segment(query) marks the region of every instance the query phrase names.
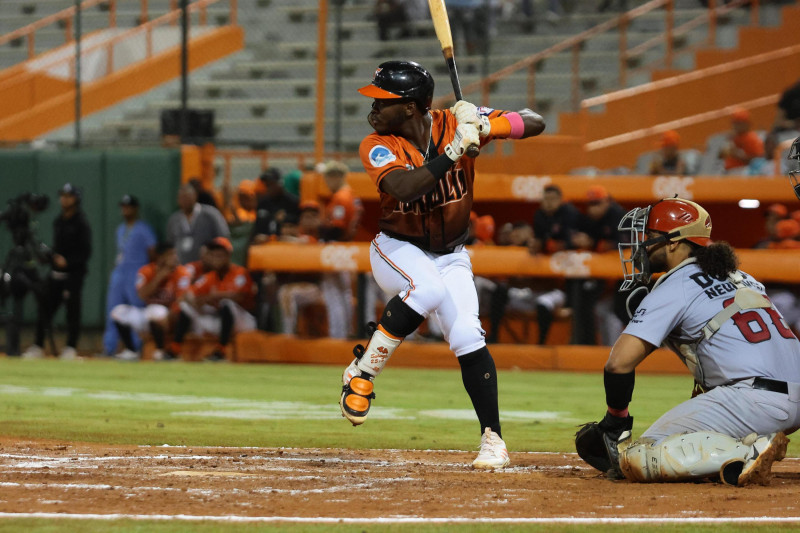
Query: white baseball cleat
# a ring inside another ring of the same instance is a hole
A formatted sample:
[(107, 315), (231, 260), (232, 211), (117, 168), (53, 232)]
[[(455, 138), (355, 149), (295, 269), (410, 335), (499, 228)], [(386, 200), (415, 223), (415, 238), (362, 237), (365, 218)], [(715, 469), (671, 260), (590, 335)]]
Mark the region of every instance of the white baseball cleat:
[(473, 468), (480, 469), (500, 469), (508, 465), (510, 460), (506, 445), (502, 438), (488, 427), (486, 427), (483, 436), (482, 434), (479, 454), (472, 464)]
[(738, 478), (738, 486), (753, 484), (759, 484), (764, 485), (768, 484), (771, 478), (771, 468), (773, 463), (777, 461), (781, 461), (785, 456), (789, 440), (782, 431), (764, 436), (760, 437), (753, 443), (751, 448), (752, 452), (746, 457), (742, 471)]
[(34, 344), (25, 349), (25, 351), (21, 354), (21, 358), (26, 359), (41, 359), (45, 357), (45, 354), (43, 348), (39, 346)]
[(68, 346), (63, 348), (59, 355), (59, 359), (64, 360), (74, 360), (78, 359), (78, 355), (76, 349), (72, 347)]
[(114, 355), (114, 358), (125, 361), (134, 361), (139, 360), (139, 354), (134, 351), (126, 349)]

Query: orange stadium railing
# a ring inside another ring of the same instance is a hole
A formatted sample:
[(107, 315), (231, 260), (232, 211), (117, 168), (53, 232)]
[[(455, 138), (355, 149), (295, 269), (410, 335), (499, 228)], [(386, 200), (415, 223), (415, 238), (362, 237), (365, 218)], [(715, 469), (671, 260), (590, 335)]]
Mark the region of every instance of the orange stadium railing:
[[(527, 70), (528, 81), (527, 102), (528, 107), (535, 108), (535, 84), (537, 68), (541, 62), (557, 54), (568, 50), (572, 52), (571, 93), (572, 110), (577, 111), (579, 107), (580, 65), (580, 53), (588, 40), (615, 29), (619, 29), (620, 71), (620, 86), (625, 85), (629, 68), (629, 60), (640, 57), (642, 53), (664, 41), (666, 45), (664, 55), (664, 67), (671, 68), (674, 55), (674, 38), (704, 23), (708, 23), (708, 34), (707, 43), (714, 43), (717, 17), (746, 4), (750, 6), (752, 24), (758, 24), (758, 14), (759, 0), (736, 0), (718, 7), (716, 0), (709, 0), (707, 12), (677, 28), (673, 28), (674, 10), (673, 0), (652, 0), (645, 4), (620, 15), (517, 62), (481, 80), (465, 86), (462, 91), (465, 96), (480, 91), (480, 100), (484, 106), (489, 104), (489, 95), (494, 84), (519, 71)], [(666, 24), (666, 30), (663, 34), (637, 46), (629, 49), (627, 45), (627, 28), (631, 21), (652, 11), (663, 8)], [(454, 94), (450, 93), (435, 100), (434, 105), (440, 107), (454, 99)]]
[[(793, 196), (787, 179), (783, 176), (767, 177), (743, 176), (631, 176), (520, 175), (510, 174), (481, 173), (476, 179), (474, 197), (475, 201), (540, 202), (545, 187), (552, 184), (561, 187), (565, 201), (585, 202), (586, 190), (593, 185), (603, 185), (620, 202), (646, 202), (676, 195), (699, 202), (735, 203), (742, 199), (755, 199), (761, 202), (791, 202)], [(348, 183), (358, 197), (365, 201), (378, 199), (377, 187), (366, 173), (354, 173), (348, 174)], [(301, 193), (303, 200), (313, 200), (329, 195), (328, 190), (321, 176), (313, 171), (305, 174), (301, 183)]]
[[(601, 254), (578, 251), (559, 252), (552, 255), (532, 255), (526, 248), (514, 247), (480, 246), (468, 247), (475, 275), (490, 277), (521, 276), (551, 278), (589, 278), (622, 279), (622, 271), (618, 253), (610, 252)], [(261, 271), (294, 272), (319, 272), (348, 271), (359, 273), (371, 271), (369, 260), (369, 243), (314, 244), (274, 243), (251, 246), (248, 253), (248, 268)], [(800, 262), (800, 250), (760, 250), (745, 249), (736, 251), (742, 264), (740, 268), (764, 282), (797, 283), (797, 266)]]

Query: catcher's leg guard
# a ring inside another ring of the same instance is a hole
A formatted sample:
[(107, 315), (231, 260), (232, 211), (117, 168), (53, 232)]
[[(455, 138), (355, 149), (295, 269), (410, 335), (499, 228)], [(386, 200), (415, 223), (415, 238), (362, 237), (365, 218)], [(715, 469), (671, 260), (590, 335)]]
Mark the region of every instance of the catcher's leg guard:
[(643, 438), (619, 449), (620, 467), (626, 479), (637, 482), (652, 482), (677, 481), (707, 477), (718, 474), (725, 465), (733, 461), (744, 461), (750, 452), (751, 446), (729, 436), (712, 432), (696, 432), (669, 436), (658, 444), (652, 439)]
[(754, 437), (750, 452), (744, 461), (732, 461), (722, 467), (720, 471), (720, 478), (726, 484), (742, 486), (750, 484), (768, 485), (771, 479), (771, 468), (773, 463), (784, 459), (789, 440), (782, 431), (764, 436)]

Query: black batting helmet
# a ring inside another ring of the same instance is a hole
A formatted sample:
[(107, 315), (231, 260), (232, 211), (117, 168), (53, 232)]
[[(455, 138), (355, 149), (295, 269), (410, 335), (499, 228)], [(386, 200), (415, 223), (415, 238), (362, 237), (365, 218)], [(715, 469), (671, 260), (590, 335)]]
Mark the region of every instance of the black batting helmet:
[(428, 71), (418, 63), (410, 61), (400, 61), (394, 60), (381, 63), (376, 70), (371, 84), (358, 89), (359, 94), (376, 99), (395, 99), (399, 98), (412, 100), (418, 102), (422, 109), (426, 110), (430, 108), (432, 102), (434, 90), (434, 80)]

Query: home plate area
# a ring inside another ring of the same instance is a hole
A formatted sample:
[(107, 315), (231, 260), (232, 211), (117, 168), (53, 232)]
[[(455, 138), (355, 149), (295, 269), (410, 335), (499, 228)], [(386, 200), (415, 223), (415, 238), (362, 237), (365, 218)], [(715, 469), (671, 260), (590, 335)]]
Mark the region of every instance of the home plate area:
[(642, 485), (608, 480), (582, 462), (575, 454), (523, 452), (511, 452), (512, 466), (496, 473), (471, 470), (472, 451), (235, 448), (231, 447), (117, 446), (3, 438), (0, 442), (0, 517), (124, 518), (170, 520), (208, 520), (254, 522), (417, 522), (566, 522), (585, 523), (619, 521), (658, 523), (721, 521), (746, 522), (800, 522), (800, 460), (790, 457), (774, 466), (775, 476), (769, 486), (731, 487), (712, 482)]

